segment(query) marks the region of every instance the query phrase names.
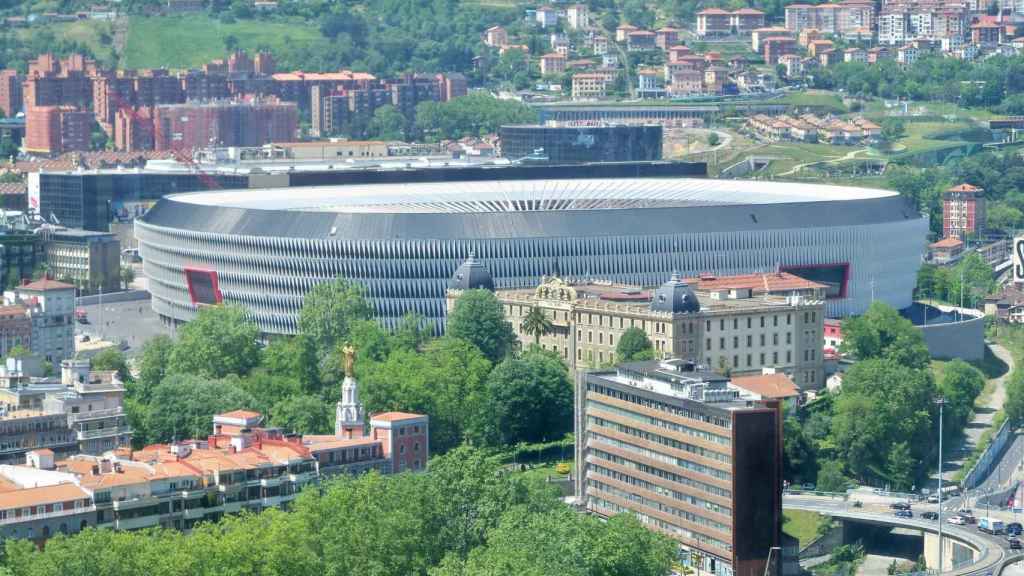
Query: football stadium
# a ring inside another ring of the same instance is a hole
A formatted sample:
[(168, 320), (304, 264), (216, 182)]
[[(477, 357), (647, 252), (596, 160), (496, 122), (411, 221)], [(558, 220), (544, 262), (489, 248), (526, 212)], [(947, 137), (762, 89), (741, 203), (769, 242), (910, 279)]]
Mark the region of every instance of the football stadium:
[(753, 181), (676, 178), (604, 178), (368, 184), (197, 192), (165, 196), (135, 226), (155, 311), (168, 323), (188, 322), (202, 305), (229, 302), (246, 306), (265, 335), (294, 334), (304, 294), (315, 284), (341, 276), (362, 284), (384, 326), (393, 326), (409, 311), (418, 312), (443, 330), (446, 286), (455, 269), (471, 255), (486, 265), (497, 287), (528, 287), (553, 272), (570, 279), (601, 279), (647, 286), (660, 285), (675, 272), (688, 276), (785, 271), (828, 285), (827, 311), (831, 317), (862, 313), (874, 298), (900, 308), (910, 305), (916, 274), (926, 247), (928, 221), (895, 192), (863, 188)]

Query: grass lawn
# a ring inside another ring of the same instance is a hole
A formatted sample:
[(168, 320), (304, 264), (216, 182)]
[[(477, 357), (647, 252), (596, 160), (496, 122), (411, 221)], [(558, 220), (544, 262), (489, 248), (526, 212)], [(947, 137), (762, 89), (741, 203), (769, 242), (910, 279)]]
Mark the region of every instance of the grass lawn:
[(80, 43), (88, 47), (97, 57), (100, 62), (106, 65), (114, 65), (114, 56), (112, 43), (113, 33), (111, 23), (91, 20), (79, 20), (81, 21), (52, 23), (13, 30), (19, 38), (25, 38), (43, 31), (50, 32), (57, 38)]
[(189, 15), (168, 17), (132, 17), (129, 25), (123, 66), (127, 68), (142, 68), (159, 67), (180, 68), (195, 67), (214, 59), (226, 57), (224, 38), (230, 35), (237, 39), (239, 47), (247, 50), (251, 53), (261, 46), (267, 47), (273, 52), (281, 52), (287, 45), (323, 39), (320, 31), (305, 24), (292, 24), (254, 20), (242, 20), (229, 24), (224, 24), (205, 15)]
[(817, 528), (820, 521), (820, 515), (814, 512), (795, 510), (789, 510), (784, 512), (783, 517), (783, 532), (798, 539), (801, 548), (805, 546), (815, 539), (817, 535)]

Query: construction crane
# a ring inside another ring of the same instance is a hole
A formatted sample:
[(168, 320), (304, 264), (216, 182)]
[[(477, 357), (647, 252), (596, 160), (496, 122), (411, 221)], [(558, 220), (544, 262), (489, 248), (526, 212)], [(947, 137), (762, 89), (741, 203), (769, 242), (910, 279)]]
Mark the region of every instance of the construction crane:
[[(153, 109), (154, 113), (152, 118), (144, 118), (136, 108), (123, 100), (117, 91), (111, 91), (110, 95), (118, 111), (122, 111), (129, 116), (133, 123), (149, 131), (152, 137), (153, 148), (156, 149), (156, 145), (161, 136), (161, 126), (155, 115), (155, 105)], [(190, 151), (181, 146), (174, 146), (173, 138), (167, 141), (172, 144), (168, 150), (176, 161), (187, 166), (199, 179), (206, 189), (220, 189), (220, 183), (215, 177), (203, 170), (201, 166), (195, 159)]]

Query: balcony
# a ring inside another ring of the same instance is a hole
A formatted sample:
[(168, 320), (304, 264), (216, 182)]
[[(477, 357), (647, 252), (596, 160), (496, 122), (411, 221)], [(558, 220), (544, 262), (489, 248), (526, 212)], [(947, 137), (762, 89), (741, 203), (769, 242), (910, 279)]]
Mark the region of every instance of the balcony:
[(121, 416), (125, 414), (122, 408), (118, 407), (119, 408), (114, 408), (90, 411), (85, 413), (73, 413), (69, 415), (69, 420), (71, 423), (75, 423), (84, 421)]
[(73, 508), (41, 514), (23, 515), (19, 517), (14, 517), (13, 513), (9, 513), (8, 517), (0, 520), (0, 526), (4, 525), (17, 524), (33, 521), (60, 518), (64, 518), (80, 514), (92, 513), (96, 510), (95, 506), (90, 506), (86, 507)]
[(191, 509), (184, 509), (184, 517), (187, 519), (203, 519), (206, 515), (224, 511), (224, 506), (217, 506), (215, 507), (199, 507)]
[(280, 475), (276, 477), (260, 479), (259, 485), (262, 487), (271, 487), (280, 486), (283, 479)]
[(114, 428), (109, 428), (89, 430), (77, 430), (76, 433), (78, 441), (109, 437), (116, 437), (122, 435), (132, 434), (134, 432), (130, 428), (124, 427), (112, 427)]
[(147, 506), (157, 505), (161, 499), (157, 496), (147, 496), (145, 497), (140, 497), (124, 500), (118, 500), (113, 502), (113, 510), (124, 510), (137, 508)]
[(115, 528), (119, 530), (132, 530), (158, 526), (160, 517), (157, 513), (156, 514), (125, 519), (116, 519), (114, 522)]

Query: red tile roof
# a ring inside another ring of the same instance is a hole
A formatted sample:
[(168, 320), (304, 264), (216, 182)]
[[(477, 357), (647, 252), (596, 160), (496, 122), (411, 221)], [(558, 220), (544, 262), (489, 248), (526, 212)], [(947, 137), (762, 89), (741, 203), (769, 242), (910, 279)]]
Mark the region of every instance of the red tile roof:
[(982, 191), (982, 189), (971, 185), (966, 183), (961, 184), (953, 187), (947, 190), (953, 192), (977, 192)]
[(694, 286), (699, 290), (708, 291), (748, 288), (756, 292), (769, 292), (816, 289), (821, 289), (827, 287), (822, 284), (808, 280), (787, 272), (773, 272), (761, 274), (748, 274), (718, 277), (705, 275), (700, 277), (687, 279), (686, 282)]
[(262, 414), (258, 412), (245, 410), (235, 410), (216, 415), (221, 417), (243, 419), (249, 419), (258, 418), (262, 417)]
[(22, 195), (27, 193), (27, 185), (23, 182), (9, 182), (7, 183), (0, 183), (0, 195)]
[(929, 245), (929, 247), (935, 249), (952, 248), (961, 247), (964, 243), (958, 239), (950, 237), (951, 238), (945, 238)]
[(41, 291), (67, 289), (75, 289), (74, 285), (69, 284), (51, 279), (47, 278), (45, 278), (17, 287), (22, 290)]
[(799, 396), (800, 390), (793, 381), (786, 375), (781, 373), (744, 376), (733, 376), (731, 380), (732, 384), (768, 399), (781, 399)]
[(370, 420), (389, 421), (397, 421), (409, 419), (423, 418), (425, 416), (418, 414), (394, 411), (392, 412), (388, 412), (372, 415)]

